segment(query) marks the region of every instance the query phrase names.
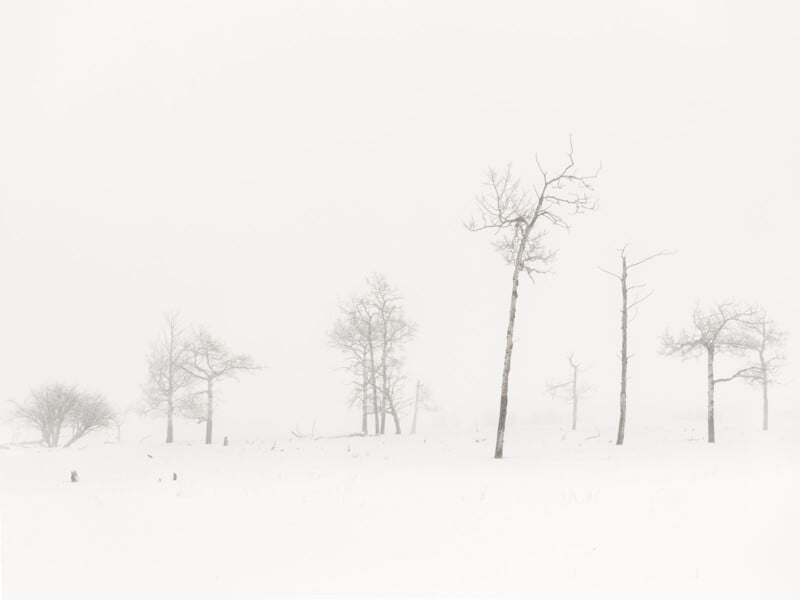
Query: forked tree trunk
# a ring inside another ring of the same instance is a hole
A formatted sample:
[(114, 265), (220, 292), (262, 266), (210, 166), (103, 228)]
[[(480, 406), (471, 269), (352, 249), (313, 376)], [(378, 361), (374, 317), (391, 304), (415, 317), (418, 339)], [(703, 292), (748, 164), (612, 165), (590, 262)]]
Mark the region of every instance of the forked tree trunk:
[(207, 410), (206, 429), (205, 444), (212, 444), (213, 422), (213, 383), (211, 379), (207, 379)]
[(622, 293), (621, 340), (621, 370), (620, 393), (620, 413), (618, 429), (618, 434), (616, 444), (621, 446), (624, 442), (626, 421), (627, 381), (627, 364), (628, 360), (627, 343), (628, 310), (627, 267), (627, 259), (623, 252), (622, 261), (622, 273), (621, 277)]
[(390, 412), (392, 416), (395, 428), (395, 433), (399, 435), (401, 432), (401, 424), (399, 419), (399, 415), (393, 400), (389, 397), (388, 401)]
[(714, 376), (714, 349), (711, 347), (707, 347), (707, 399), (708, 439), (708, 443), (715, 443), (714, 399), (714, 391), (715, 387)]

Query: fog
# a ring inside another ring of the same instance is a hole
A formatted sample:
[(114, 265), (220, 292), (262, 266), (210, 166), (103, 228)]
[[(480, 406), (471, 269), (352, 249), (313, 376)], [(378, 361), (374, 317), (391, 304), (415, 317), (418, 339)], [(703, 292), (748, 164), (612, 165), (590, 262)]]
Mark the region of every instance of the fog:
[[(204, 325), (236, 351), (251, 353), (267, 370), (220, 386), (219, 430), (242, 439), (283, 435), (297, 425), (334, 434), (358, 430), (359, 411), (348, 408), (349, 376), (326, 338), (342, 299), (364, 287), (364, 276), (379, 271), (400, 289), (419, 333), (408, 349), (408, 394), (421, 378), (442, 408), (438, 424), (491, 427), (496, 417), (511, 272), (491, 246), (491, 235), (466, 231), (488, 167), (509, 164), (529, 187), (537, 180), (535, 155), (552, 170), (563, 162), (572, 134), (578, 167), (589, 172), (603, 165), (596, 186), (599, 210), (573, 218), (571, 232), (551, 231), (547, 244), (560, 252), (552, 273), (521, 284), (510, 399), (511, 431), (527, 422), (567, 424), (569, 409), (544, 393), (546, 382), (566, 377), (570, 351), (586, 364), (594, 392), (585, 402), (588, 423), (612, 437), (618, 413), (619, 284), (596, 268), (617, 269), (618, 249), (626, 242), (633, 257), (668, 249), (677, 253), (646, 264), (634, 278), (656, 289), (630, 328), (629, 438), (633, 443), (649, 426), (677, 432), (705, 426), (704, 365), (658, 355), (660, 334), (689, 325), (693, 307), (726, 298), (761, 303), (790, 334), (800, 331), (797, 267), (797, 166), (800, 156), (799, 42), (788, 10), (779, 3), (672, 2), (658, 5), (575, 3), (233, 2), (155, 1), (136, 2), (5, 2), (0, 13), (0, 400), (24, 399), (32, 387), (58, 380), (103, 392), (119, 408), (140, 403), (149, 343), (158, 335), (163, 312), (179, 308), (185, 322)], [(718, 419), (741, 418), (742, 427), (759, 428), (759, 391), (734, 381), (719, 390)], [(800, 417), (793, 367), (773, 391), (775, 425)], [(790, 337), (786, 355), (796, 356), (796, 337)]]

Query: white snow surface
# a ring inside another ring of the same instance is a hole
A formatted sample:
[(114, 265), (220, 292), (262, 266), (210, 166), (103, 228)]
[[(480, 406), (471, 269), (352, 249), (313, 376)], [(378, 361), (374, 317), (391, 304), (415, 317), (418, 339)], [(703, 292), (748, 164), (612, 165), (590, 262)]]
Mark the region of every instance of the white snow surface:
[[(797, 440), (791, 431), (748, 432), (720, 429), (715, 446), (688, 435), (667, 437), (640, 431), (636, 442), (618, 448), (607, 434), (530, 429), (509, 431), (505, 460), (491, 459), (494, 439), (492, 431), (459, 431), (429, 435), (331, 439), (282, 439), (221, 445), (86, 441), (83, 446), (59, 450), (11, 445), (0, 446), (0, 503), (3, 600), (54, 598), (356, 598), (381, 597), (576, 598), (800, 598), (796, 547), (800, 534)], [(69, 483), (70, 470), (78, 470), (79, 483)]]

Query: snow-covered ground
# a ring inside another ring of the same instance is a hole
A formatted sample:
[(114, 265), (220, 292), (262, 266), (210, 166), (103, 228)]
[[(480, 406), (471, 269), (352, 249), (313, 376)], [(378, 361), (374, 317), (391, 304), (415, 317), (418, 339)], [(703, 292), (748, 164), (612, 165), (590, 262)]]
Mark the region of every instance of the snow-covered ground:
[[(277, 440), (223, 445), (87, 442), (81, 447), (54, 450), (9, 445), (0, 448), (0, 506), (2, 510), (2, 599), (86, 598), (444, 597), (639, 598), (800, 598), (796, 544), (800, 540), (798, 444), (790, 432), (749, 433), (719, 430), (717, 444), (660, 437), (616, 447), (608, 435), (516, 428), (510, 432), (504, 461), (491, 460), (493, 433), (487, 431), (377, 438)], [(78, 470), (80, 482), (69, 483), (70, 469)]]

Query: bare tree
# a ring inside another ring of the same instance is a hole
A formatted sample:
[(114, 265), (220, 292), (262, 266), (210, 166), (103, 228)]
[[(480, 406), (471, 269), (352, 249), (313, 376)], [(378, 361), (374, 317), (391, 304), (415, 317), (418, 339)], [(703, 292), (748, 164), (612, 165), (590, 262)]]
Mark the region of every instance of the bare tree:
[(544, 248), (542, 242), (545, 232), (541, 227), (548, 224), (567, 229), (566, 213), (579, 213), (594, 209), (596, 205), (588, 195), (593, 191), (592, 182), (596, 175), (588, 176), (579, 175), (574, 162), (571, 138), (565, 167), (553, 174), (544, 170), (536, 156), (536, 161), (542, 180), (530, 190), (524, 189), (520, 181), (512, 176), (510, 166), (501, 175), (491, 169), (488, 174), (487, 192), (477, 198), (479, 217), (466, 225), (471, 231), (492, 230), (496, 234), (495, 247), (509, 265), (513, 267), (510, 304), (501, 385), (499, 418), (494, 458), (502, 458), (508, 401), (508, 392), (520, 274), (525, 273), (532, 279), (535, 274), (546, 272), (548, 264), (554, 259), (555, 253)]
[(200, 327), (194, 331), (190, 340), (185, 343), (183, 349), (186, 355), (186, 360), (181, 363), (180, 368), (196, 379), (205, 383), (206, 389), (202, 393), (205, 397), (205, 406), (198, 405), (196, 401), (199, 394), (194, 395), (194, 401), (189, 405), (196, 410), (195, 416), (206, 423), (205, 444), (212, 444), (214, 403), (214, 386), (217, 381), (236, 377), (239, 373), (258, 370), (262, 368), (254, 363), (253, 359), (248, 355), (231, 353), (227, 347)]
[(763, 402), (763, 418), (762, 427), (764, 431), (768, 431), (769, 413), (768, 392), (769, 384), (776, 382), (776, 377), (783, 364), (785, 357), (780, 350), (785, 343), (786, 333), (777, 327), (774, 322), (768, 319), (766, 311), (762, 309), (757, 311), (756, 315), (744, 325), (753, 337), (752, 348), (757, 356), (757, 361), (750, 365), (750, 369), (745, 375), (746, 379), (761, 386)]
[(741, 306), (731, 302), (725, 302), (706, 310), (696, 308), (693, 315), (693, 328), (674, 337), (668, 332), (663, 336), (662, 353), (669, 355), (678, 355), (685, 359), (695, 357), (705, 352), (707, 360), (707, 405), (708, 443), (715, 443), (714, 396), (716, 384), (753, 374), (753, 366), (747, 366), (726, 377), (716, 377), (714, 367), (715, 357), (721, 353), (730, 353), (739, 355), (753, 348), (753, 339), (746, 326), (757, 314), (756, 310), (749, 306)]
[(179, 322), (178, 312), (171, 312), (164, 315), (164, 325), (160, 339), (152, 345), (148, 359), (148, 379), (144, 389), (148, 406), (147, 411), (156, 410), (163, 411), (167, 418), (166, 433), (166, 443), (172, 443), (174, 438), (173, 423), (175, 411), (178, 401), (177, 395), (188, 390), (195, 381), (182, 366), (187, 358), (185, 351), (184, 331)]
[(329, 343), (345, 354), (346, 366), (354, 375), (352, 401), (361, 405), (362, 433), (366, 435), (368, 414), (373, 413), (376, 435), (385, 433), (386, 413), (392, 416), (397, 434), (401, 432), (399, 413), (404, 404), (400, 402), (404, 377), (402, 370), (405, 346), (414, 336), (414, 325), (405, 318), (400, 293), (389, 284), (383, 275), (373, 274), (367, 278), (368, 289), (365, 294), (352, 297), (348, 302), (340, 307), (340, 315), (328, 335)]
[[(368, 415), (370, 411), (370, 401), (369, 392), (370, 384), (374, 382), (374, 370), (370, 369), (374, 362), (374, 330), (371, 312), (366, 319), (362, 308), (365, 302), (362, 298), (354, 297), (340, 307), (340, 314), (328, 336), (330, 344), (345, 354), (346, 367), (354, 376), (354, 392), (351, 400), (361, 405), (361, 430), (363, 435), (368, 435)], [(377, 388), (375, 384), (373, 397), (376, 435), (379, 430), (377, 403)]]
[(644, 283), (629, 286), (628, 277), (631, 270), (655, 258), (672, 253), (668, 251), (661, 251), (642, 259), (629, 262), (626, 252), (627, 244), (619, 251), (621, 262), (621, 272), (616, 273), (600, 268), (600, 270), (616, 278), (621, 284), (622, 301), (621, 308), (621, 344), (620, 359), (621, 363), (620, 386), (620, 413), (616, 445), (623, 445), (626, 423), (628, 364), (630, 357), (628, 353), (628, 327), (631, 319), (629, 314), (641, 303), (652, 295), (653, 289), (642, 295), (636, 295), (631, 299), (628, 292), (645, 287)]
[(402, 352), (406, 343), (413, 338), (415, 331), (414, 325), (405, 318), (401, 304), (402, 298), (398, 290), (390, 285), (382, 274), (371, 274), (367, 280), (369, 291), (369, 300), (374, 308), (378, 321), (380, 352), (379, 364), (381, 383), (382, 400), (380, 426), (380, 434), (385, 433), (385, 421), (387, 411), (392, 415), (396, 435), (401, 433), (398, 407), (396, 401), (403, 378), (401, 372)]
[(548, 384), (547, 390), (551, 395), (555, 396), (564, 390), (568, 390), (570, 399), (572, 404), (572, 423), (571, 430), (576, 430), (577, 423), (578, 403), (579, 393), (578, 376), (581, 369), (581, 364), (574, 361), (574, 354), (570, 354), (568, 358), (571, 374), (571, 376), (569, 380), (554, 384)]
[(421, 410), (432, 411), (438, 410), (436, 406), (432, 401), (430, 392), (428, 387), (418, 380), (416, 386), (414, 401), (413, 417), (412, 422), (411, 434), (416, 434), (418, 419), (418, 414)]
[(104, 429), (115, 423), (115, 413), (102, 395), (80, 394), (78, 403), (74, 407), (70, 416), (73, 433), (71, 438), (63, 447), (68, 447), (82, 437), (91, 432)]
[(91, 431), (96, 431), (107, 427), (113, 423), (114, 413), (104, 398), (98, 395), (92, 395), (80, 392), (77, 386), (69, 386), (61, 384), (52, 384), (34, 390), (27, 404), (16, 404), (16, 416), (36, 427), (41, 432), (43, 444), (49, 447), (58, 447), (62, 428), (68, 424), (72, 426), (73, 433), (65, 447), (70, 445)]

